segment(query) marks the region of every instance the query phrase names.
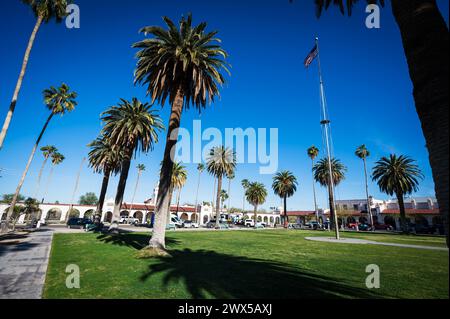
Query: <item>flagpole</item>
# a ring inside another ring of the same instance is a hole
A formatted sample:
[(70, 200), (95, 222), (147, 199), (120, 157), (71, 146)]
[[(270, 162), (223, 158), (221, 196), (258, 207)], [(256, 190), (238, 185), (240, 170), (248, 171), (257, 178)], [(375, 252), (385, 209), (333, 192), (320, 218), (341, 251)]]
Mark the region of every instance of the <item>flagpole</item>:
[(329, 195), (332, 200), (330, 202), (330, 218), (333, 213), (334, 224), (336, 235), (336, 239), (340, 239), (337, 216), (335, 207), (334, 196), (334, 184), (332, 170), (332, 166), (330, 144), (329, 134), (330, 121), (327, 114), (326, 109), (325, 99), (324, 92), (324, 84), (322, 74), (320, 55), (319, 42), (319, 38), (317, 37), (315, 38), (317, 50), (318, 65), (320, 86), (321, 104), (323, 116), (323, 120), (320, 122), (323, 127), (325, 135), (327, 156), (328, 163), (329, 177)]

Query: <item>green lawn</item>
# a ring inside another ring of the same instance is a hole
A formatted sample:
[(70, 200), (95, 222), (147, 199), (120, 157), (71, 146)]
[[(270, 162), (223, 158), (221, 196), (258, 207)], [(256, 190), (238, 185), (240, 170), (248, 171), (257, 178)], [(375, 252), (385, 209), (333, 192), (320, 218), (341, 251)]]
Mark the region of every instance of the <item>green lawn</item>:
[[(251, 231), (195, 232), (172, 232), (167, 235), (171, 256), (148, 259), (136, 259), (136, 253), (148, 242), (148, 235), (134, 233), (117, 236), (93, 234), (55, 234), (44, 294), (44, 298), (448, 298), (448, 252), (368, 245), (349, 245), (307, 241), (303, 237), (326, 233), (281, 230)], [(380, 241), (439, 246), (444, 246), (444, 238), (392, 235), (344, 234), (344, 237), (356, 237)], [(365, 285), (366, 266), (370, 264), (378, 264), (381, 272), (381, 289), (367, 289)], [(65, 269), (68, 264), (78, 264), (81, 275), (81, 289), (67, 289), (65, 285), (66, 276)]]

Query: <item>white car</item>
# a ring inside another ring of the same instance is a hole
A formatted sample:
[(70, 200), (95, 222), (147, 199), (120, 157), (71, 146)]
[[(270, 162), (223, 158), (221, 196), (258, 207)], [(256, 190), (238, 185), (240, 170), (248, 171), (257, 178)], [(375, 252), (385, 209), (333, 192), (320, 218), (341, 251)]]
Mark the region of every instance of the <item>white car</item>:
[(252, 219), (246, 219), (244, 223), (244, 226), (247, 227), (254, 227), (255, 223), (254, 225), (254, 220)]
[(187, 228), (199, 228), (199, 224), (191, 221), (184, 221), (184, 227)]
[(139, 223), (139, 220), (137, 218), (126, 216), (122, 216), (119, 221), (119, 223), (124, 224), (132, 224)]

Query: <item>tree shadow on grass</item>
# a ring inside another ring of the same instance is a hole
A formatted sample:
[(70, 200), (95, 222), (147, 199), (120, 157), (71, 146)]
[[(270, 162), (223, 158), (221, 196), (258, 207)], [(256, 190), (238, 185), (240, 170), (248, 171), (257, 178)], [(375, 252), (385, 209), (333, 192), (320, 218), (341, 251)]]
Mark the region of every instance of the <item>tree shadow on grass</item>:
[(182, 280), (185, 284), (188, 291), (194, 299), (202, 299), (207, 297), (233, 299), (258, 298), (262, 299), (271, 298), (287, 298), (292, 299), (311, 298), (360, 298), (369, 299), (382, 297), (364, 288), (364, 282), (361, 283), (361, 288), (351, 286), (335, 280), (336, 279), (307, 272), (289, 265), (277, 262), (222, 254), (212, 251), (183, 249), (170, 251), (170, 256), (159, 256), (156, 263), (149, 265), (148, 271), (139, 278), (144, 282), (151, 277), (160, 273), (164, 273), (163, 280), (164, 287)]
[[(97, 240), (101, 241), (105, 243), (114, 245), (130, 247), (135, 249), (140, 250), (148, 246), (150, 235), (148, 234), (141, 234), (130, 232), (124, 231), (119, 232), (121, 233), (103, 233), (97, 236)], [(172, 247), (175, 245), (179, 244), (179, 241), (171, 238), (166, 238), (166, 244), (168, 247)]]

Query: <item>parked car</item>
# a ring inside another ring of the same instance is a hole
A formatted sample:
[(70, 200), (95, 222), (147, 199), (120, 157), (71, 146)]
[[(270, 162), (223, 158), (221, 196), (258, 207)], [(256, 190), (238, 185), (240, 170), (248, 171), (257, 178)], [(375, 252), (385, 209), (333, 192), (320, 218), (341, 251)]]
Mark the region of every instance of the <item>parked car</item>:
[(374, 224), (374, 229), (377, 230), (383, 230), (390, 231), (394, 230), (393, 226), (388, 224), (383, 224), (378, 223)]
[(254, 220), (252, 219), (246, 219), (244, 223), (244, 226), (247, 227), (254, 227), (255, 223), (254, 225)]
[(102, 223), (97, 224), (93, 223), (88, 223), (90, 224), (86, 224), (85, 229), (86, 232), (93, 231), (102, 231), (104, 227), (104, 224)]
[(199, 228), (199, 224), (197, 223), (195, 223), (191, 221), (186, 220), (188, 221), (184, 221), (184, 227), (187, 228)]
[(119, 221), (119, 223), (124, 224), (134, 224), (139, 223), (139, 220), (136, 218), (128, 216), (122, 216)]
[(216, 224), (216, 220), (211, 220), (206, 223), (206, 228), (214, 228)]
[(256, 224), (257, 225), (253, 227), (257, 229), (264, 228), (267, 226), (265, 224), (261, 222), (257, 222)]
[(173, 214), (171, 214), (171, 223), (175, 225), (178, 228), (183, 228), (185, 222), (178, 217), (177, 215)]
[(84, 218), (80, 218), (72, 217), (71, 219), (70, 217), (66, 224), (69, 229), (76, 228), (83, 229), (87, 226), (85, 225), (93, 224), (93, 221), (89, 219)]
[(427, 225), (419, 224), (412, 224), (412, 231), (416, 233), (417, 234), (434, 234), (435, 232), (435, 228)]
[(177, 228), (175, 224), (171, 223), (170, 223), (166, 225), (166, 230), (176, 230), (176, 228)]
[(293, 223), (289, 223), (288, 225), (288, 229), (301, 229), (301, 225), (299, 224)]
[(358, 224), (358, 227), (359, 231), (368, 231), (372, 230), (372, 226), (366, 223), (362, 223)]

